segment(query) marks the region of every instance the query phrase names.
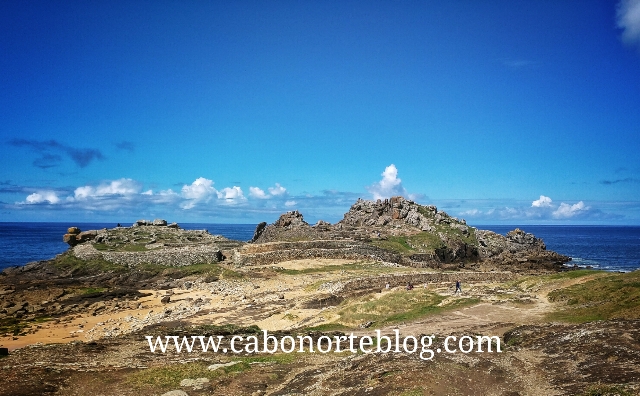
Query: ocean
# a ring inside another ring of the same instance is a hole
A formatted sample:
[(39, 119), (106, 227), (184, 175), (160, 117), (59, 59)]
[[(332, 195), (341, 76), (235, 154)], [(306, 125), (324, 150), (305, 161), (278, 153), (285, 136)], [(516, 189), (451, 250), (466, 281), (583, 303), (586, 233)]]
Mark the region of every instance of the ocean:
[[(571, 265), (575, 264), (581, 267), (590, 267), (610, 271), (632, 271), (640, 268), (640, 227), (626, 226), (526, 226), (484, 225), (477, 228), (491, 230), (503, 235), (517, 227), (544, 240), (548, 249), (572, 257)], [(48, 259), (68, 249), (68, 245), (62, 241), (62, 237), (70, 225), (76, 226), (83, 230), (111, 228), (116, 226), (112, 223), (52, 223), (6, 222), (0, 224), (0, 270), (8, 266), (24, 265), (29, 262)], [(219, 234), (231, 239), (246, 241), (251, 239), (256, 226), (255, 224), (229, 224), (183, 223), (179, 225), (185, 229), (205, 229), (214, 234)]]

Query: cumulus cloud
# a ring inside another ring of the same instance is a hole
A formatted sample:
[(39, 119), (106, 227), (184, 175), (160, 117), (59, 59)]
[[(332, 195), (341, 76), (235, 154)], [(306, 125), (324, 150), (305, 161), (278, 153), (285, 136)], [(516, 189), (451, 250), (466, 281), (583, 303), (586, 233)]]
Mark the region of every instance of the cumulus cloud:
[(268, 189), (269, 193), (273, 196), (281, 196), (285, 194), (286, 192), (286, 188), (282, 187), (279, 183), (275, 183), (275, 187), (269, 187)]
[(188, 200), (182, 204), (182, 209), (192, 209), (196, 204), (209, 202), (212, 197), (218, 197), (218, 192), (213, 186), (214, 182), (212, 180), (200, 177), (190, 185), (184, 185), (181, 190), (183, 197)]
[(46, 202), (50, 204), (57, 204), (60, 200), (55, 191), (47, 190), (49, 191), (40, 191), (36, 193), (31, 194), (26, 197), (25, 203), (30, 204), (38, 204)]
[(266, 190), (268, 190), (268, 195), (265, 191), (258, 187), (249, 187), (249, 194), (252, 198), (263, 199), (267, 199), (277, 197), (283, 197), (288, 196), (287, 189), (280, 185), (279, 183), (275, 183), (275, 187), (270, 187)]
[(244, 196), (243, 192), (240, 187), (234, 186), (231, 188), (227, 187), (218, 192), (218, 198), (224, 200), (225, 203), (233, 204), (241, 202), (247, 200)]
[(631, 45), (640, 45), (640, 0), (623, 0), (618, 4), (617, 13), (617, 26), (622, 29), (622, 41)]
[(531, 205), (533, 207), (551, 207), (552, 205), (552, 199), (543, 195), (540, 195), (540, 197), (538, 200), (534, 200)]
[(287, 207), (291, 207), (297, 205), (297, 202), (292, 200), (288, 200), (290, 201), (286, 201), (284, 205)]
[(553, 217), (559, 219), (565, 219), (574, 217), (579, 216), (588, 212), (591, 207), (585, 206), (584, 201), (581, 201), (572, 205), (564, 203), (565, 202), (561, 203), (559, 207), (552, 213)]
[(110, 182), (102, 183), (96, 187), (90, 186), (84, 186), (76, 188), (74, 192), (74, 199), (78, 200), (115, 195), (123, 196), (137, 194), (141, 191), (141, 184), (129, 178), (122, 178)]
[(267, 194), (263, 190), (258, 187), (249, 187), (249, 195), (254, 198), (261, 199), (266, 199), (268, 198)]
[(43, 141), (23, 139), (11, 139), (8, 144), (17, 147), (26, 147), (40, 156), (32, 164), (43, 169), (56, 166), (61, 162), (62, 158), (58, 153), (62, 153), (66, 155), (81, 168), (85, 167), (95, 160), (102, 160), (105, 158), (100, 150), (91, 148), (77, 148), (62, 144), (55, 140)]
[(385, 168), (384, 172), (381, 174), (382, 178), (380, 181), (371, 186), (367, 187), (367, 189), (373, 196), (373, 200), (382, 199), (386, 199), (395, 196), (408, 196), (407, 192), (401, 184), (401, 180), (398, 176), (398, 171), (395, 165), (391, 164)]
[(610, 220), (622, 218), (621, 216), (613, 213), (606, 213), (599, 209), (588, 206), (582, 201), (573, 204), (562, 202), (558, 205), (549, 197), (541, 195), (539, 199), (533, 201), (529, 207), (523, 201), (514, 205), (490, 207), (488, 202), (478, 201), (474, 204), (475, 208), (466, 208), (456, 213), (460, 216), (470, 219), (489, 221), (493, 220), (502, 221), (511, 221), (515, 222), (524, 221), (554, 221), (577, 220)]

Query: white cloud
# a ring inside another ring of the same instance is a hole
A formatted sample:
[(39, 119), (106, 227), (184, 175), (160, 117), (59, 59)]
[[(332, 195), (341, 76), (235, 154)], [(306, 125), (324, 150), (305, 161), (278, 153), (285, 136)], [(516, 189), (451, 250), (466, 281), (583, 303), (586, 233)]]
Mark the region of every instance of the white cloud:
[(286, 201), (284, 205), (287, 207), (289, 207), (297, 205), (297, 202), (292, 200), (288, 200), (290, 201)]
[(640, 0), (623, 0), (618, 4), (617, 13), (617, 24), (619, 28), (623, 29), (622, 35), (622, 39), (625, 43), (632, 44), (640, 44)]
[(113, 195), (120, 195), (124, 196), (137, 194), (141, 191), (141, 187), (139, 183), (131, 179), (126, 178), (123, 178), (106, 183), (102, 183), (96, 187), (86, 186), (76, 188), (74, 192), (74, 198), (78, 200), (82, 200), (97, 197), (101, 197)]
[(213, 187), (214, 181), (201, 177), (194, 181), (191, 185), (184, 185), (181, 190), (182, 196), (188, 200), (181, 205), (183, 209), (190, 209), (199, 203), (206, 203), (210, 201), (212, 197), (217, 197), (219, 192)]
[(589, 211), (590, 207), (586, 206), (583, 201), (581, 201), (573, 205), (570, 205), (563, 202), (552, 214), (554, 218), (559, 218), (557, 219), (566, 218), (571, 218)]
[(35, 193), (31, 194), (26, 197), (26, 204), (37, 204), (47, 202), (54, 204), (59, 203), (60, 199), (54, 191), (47, 190), (49, 191), (42, 191)]
[(279, 183), (275, 183), (275, 187), (269, 187), (268, 189), (269, 193), (273, 196), (280, 196), (285, 194), (286, 192), (286, 188), (282, 187)]
[(268, 197), (264, 191), (258, 187), (249, 187), (249, 195), (254, 198), (263, 199), (267, 199)]
[(552, 199), (543, 195), (542, 194), (538, 200), (534, 200), (531, 205), (533, 207), (551, 207), (552, 205)]
[(383, 179), (371, 186), (367, 187), (367, 189), (373, 196), (373, 200), (382, 199), (386, 199), (395, 196), (408, 196), (407, 192), (401, 184), (401, 179), (397, 177), (398, 171), (394, 164), (392, 164), (385, 168), (384, 172), (381, 175)]
[(227, 187), (219, 191), (217, 195), (219, 199), (223, 199), (227, 203), (238, 203), (247, 199), (244, 196), (243, 192), (240, 187), (235, 186), (231, 188)]

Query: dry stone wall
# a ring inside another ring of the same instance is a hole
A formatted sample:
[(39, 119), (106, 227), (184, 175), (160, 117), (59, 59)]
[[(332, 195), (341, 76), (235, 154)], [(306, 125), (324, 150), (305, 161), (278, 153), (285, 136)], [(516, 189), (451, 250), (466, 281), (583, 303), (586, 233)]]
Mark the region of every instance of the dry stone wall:
[(448, 282), (453, 285), (458, 280), (462, 283), (463, 289), (465, 283), (491, 282), (502, 282), (515, 279), (518, 275), (508, 271), (500, 272), (430, 272), (406, 274), (391, 274), (374, 277), (360, 278), (339, 282), (322, 284), (320, 288), (335, 293), (344, 293), (355, 292), (364, 290), (385, 289), (387, 282), (391, 287), (404, 286), (408, 283), (415, 284)]
[(76, 257), (86, 260), (97, 258), (101, 258), (107, 261), (130, 267), (135, 267), (141, 264), (151, 264), (167, 266), (182, 266), (205, 263), (216, 263), (222, 260), (222, 253), (218, 247), (205, 245), (169, 248), (165, 248), (141, 252), (118, 252), (100, 251), (96, 249), (90, 244), (82, 244), (74, 247), (73, 252)]

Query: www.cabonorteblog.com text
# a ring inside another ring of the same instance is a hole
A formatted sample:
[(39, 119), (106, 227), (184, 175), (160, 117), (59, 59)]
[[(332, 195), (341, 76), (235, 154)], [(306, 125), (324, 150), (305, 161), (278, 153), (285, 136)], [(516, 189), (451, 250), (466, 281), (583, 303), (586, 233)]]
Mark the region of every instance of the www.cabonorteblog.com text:
[(466, 354), (473, 352), (502, 352), (500, 338), (496, 336), (445, 336), (441, 348), (434, 345), (435, 336), (422, 335), (417, 337), (410, 335), (401, 338), (399, 330), (394, 330), (394, 335), (383, 335), (380, 330), (374, 330), (375, 335), (363, 335), (357, 336), (352, 333), (348, 335), (324, 335), (315, 338), (309, 335), (286, 335), (279, 337), (272, 335), (266, 330), (262, 330), (262, 335), (204, 336), (156, 336), (155, 341), (153, 336), (146, 336), (151, 352), (189, 352), (203, 352), (244, 354), (245, 353), (301, 353), (308, 352), (315, 353), (346, 352), (367, 354), (372, 353), (403, 353), (418, 354), (421, 360), (432, 360), (437, 353), (455, 353), (460, 352)]

